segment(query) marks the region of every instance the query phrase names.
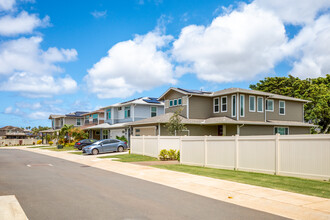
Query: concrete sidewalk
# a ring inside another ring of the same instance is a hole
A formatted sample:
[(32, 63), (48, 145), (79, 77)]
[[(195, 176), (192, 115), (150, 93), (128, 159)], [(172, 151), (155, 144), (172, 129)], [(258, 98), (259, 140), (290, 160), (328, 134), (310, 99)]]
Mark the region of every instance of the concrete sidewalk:
[(28, 219), (25, 214), (19, 203), (14, 195), (9, 195), (5, 196), (0, 196), (0, 220), (26, 220)]
[(330, 200), (328, 199), (294, 193), (272, 189), (244, 184), (223, 180), (216, 179), (173, 171), (159, 169), (151, 167), (113, 161), (106, 159), (96, 159), (92, 157), (71, 154), (64, 152), (58, 152), (29, 148), (20, 148), (20, 149), (41, 154), (60, 158), (109, 171), (118, 173), (164, 185), (218, 200), (274, 214), (293, 219), (330, 219)]

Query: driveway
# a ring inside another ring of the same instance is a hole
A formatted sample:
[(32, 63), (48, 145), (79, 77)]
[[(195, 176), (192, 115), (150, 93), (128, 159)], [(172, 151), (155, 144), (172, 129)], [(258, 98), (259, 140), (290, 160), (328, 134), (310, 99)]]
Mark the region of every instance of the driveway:
[(30, 152), (12, 149), (1, 149), (0, 154), (0, 195), (15, 195), (29, 219), (154, 219), (285, 219), (274, 215), (242, 207), (179, 190), (154, 183), (95, 168), (61, 159)]

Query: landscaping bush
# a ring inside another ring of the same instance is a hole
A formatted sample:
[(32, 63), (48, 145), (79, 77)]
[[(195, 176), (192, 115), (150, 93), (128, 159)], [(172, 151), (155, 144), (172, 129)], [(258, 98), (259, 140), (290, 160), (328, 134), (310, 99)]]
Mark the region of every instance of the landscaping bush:
[(178, 150), (176, 157), (177, 160), (180, 161), (180, 150)]
[(60, 138), (62, 139), (59, 139), (58, 143), (61, 145), (65, 143), (65, 139), (64, 138)]
[(168, 152), (169, 160), (176, 160), (177, 156), (176, 150), (170, 149)]
[(168, 151), (166, 149), (162, 149), (164, 150), (161, 150), (159, 155), (159, 159), (163, 161), (166, 160), (170, 159), (169, 158)]
[(5, 144), (5, 146), (8, 146), (8, 144)]
[(116, 139), (123, 141), (127, 143), (128, 141), (126, 137), (124, 136), (118, 137), (120, 136), (116, 136)]
[(37, 143), (37, 144), (41, 144), (42, 142), (42, 140), (38, 140)]
[(53, 145), (53, 141), (49, 141), (49, 144), (52, 145)]

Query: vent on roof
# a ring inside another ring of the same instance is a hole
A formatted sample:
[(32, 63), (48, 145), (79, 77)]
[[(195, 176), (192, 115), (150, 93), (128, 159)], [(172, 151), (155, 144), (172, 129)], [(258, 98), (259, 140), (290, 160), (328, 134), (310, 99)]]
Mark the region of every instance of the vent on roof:
[(198, 90), (192, 90), (179, 88), (178, 89), (188, 93), (201, 94), (208, 94), (211, 92), (207, 92)]

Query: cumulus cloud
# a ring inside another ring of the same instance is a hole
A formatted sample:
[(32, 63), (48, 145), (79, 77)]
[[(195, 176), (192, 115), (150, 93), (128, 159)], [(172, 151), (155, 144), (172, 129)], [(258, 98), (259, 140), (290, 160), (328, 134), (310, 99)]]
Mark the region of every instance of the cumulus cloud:
[(159, 49), (167, 46), (172, 37), (167, 35), (163, 35), (158, 31), (154, 31), (142, 36), (136, 35), (134, 39), (118, 43), (111, 48), (108, 52), (108, 55), (95, 64), (92, 68), (88, 70), (88, 74), (85, 78), (90, 92), (96, 93), (98, 98), (111, 98), (118, 97), (123, 98), (128, 97), (137, 92), (140, 92), (154, 88), (161, 85), (175, 83), (175, 79), (173, 77), (173, 68), (166, 53), (165, 53)]
[(273, 1), (265, 0), (255, 0), (253, 3), (266, 10), (272, 11), (275, 14), (283, 21), (286, 23), (297, 24), (301, 24), (313, 22), (316, 17), (317, 17), (318, 13), (326, 11), (330, 6), (330, 0), (312, 0), (314, 1), (308, 0), (277, 0)]
[(292, 54), (297, 56), (296, 60), (293, 64), (293, 68), (291, 72), (292, 75), (297, 76), (301, 78), (313, 78), (323, 76), (330, 73), (330, 47), (326, 45), (330, 45), (330, 15), (323, 15), (313, 23), (304, 27), (298, 35), (290, 42), (288, 46), (290, 49)]
[(191, 25), (183, 28), (179, 37), (173, 44), (173, 57), (182, 64), (177, 67), (176, 73), (181, 75), (187, 72), (191, 72), (196, 73), (199, 79), (216, 82), (227, 82), (250, 79), (260, 73), (265, 72), (273, 68), (276, 63), (283, 57), (284, 49), (287, 39), (285, 32), (285, 28), (281, 20), (272, 13), (266, 11), (253, 4), (244, 5), (239, 9), (227, 14), (215, 18), (209, 26), (203, 26)]
[(96, 10), (93, 12), (91, 12), (91, 15), (96, 18), (106, 17), (107, 13), (107, 10), (103, 11), (96, 11)]
[(32, 33), (35, 28), (40, 27), (44, 27), (48, 25), (49, 25), (49, 18), (47, 15), (44, 19), (40, 20), (38, 16), (35, 14), (28, 14), (26, 11), (22, 11), (21, 13), (16, 16), (8, 15), (4, 16), (0, 18), (0, 35), (7, 36), (15, 35), (20, 34), (27, 34)]
[(0, 11), (4, 11), (11, 10), (13, 9), (16, 2), (15, 0), (0, 0)]

